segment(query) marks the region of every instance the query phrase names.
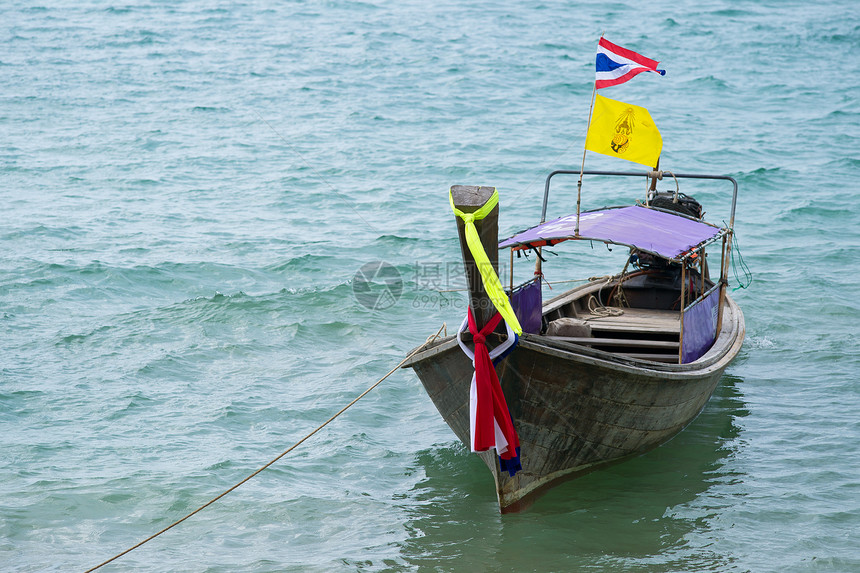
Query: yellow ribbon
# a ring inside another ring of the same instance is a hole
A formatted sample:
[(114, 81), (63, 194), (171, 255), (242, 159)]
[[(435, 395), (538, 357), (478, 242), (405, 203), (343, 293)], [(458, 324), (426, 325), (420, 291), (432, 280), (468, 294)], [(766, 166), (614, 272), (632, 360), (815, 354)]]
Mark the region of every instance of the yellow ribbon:
[(449, 198), (451, 207), (455, 215), (461, 218), (465, 224), (466, 243), (476, 263), (485, 290), (494, 306), (514, 332), (518, 335), (522, 335), (522, 328), (513, 310), (496, 273), (484, 249), (475, 225), (474, 221), (484, 219), (499, 202), (498, 191), (494, 189), (493, 194), (483, 206), (473, 213), (465, 213), (455, 207), (453, 197), (449, 190)]

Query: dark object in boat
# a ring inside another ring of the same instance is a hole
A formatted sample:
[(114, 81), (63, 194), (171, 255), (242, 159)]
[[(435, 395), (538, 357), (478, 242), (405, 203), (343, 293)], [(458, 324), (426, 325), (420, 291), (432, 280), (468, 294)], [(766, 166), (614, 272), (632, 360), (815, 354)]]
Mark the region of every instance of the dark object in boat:
[(676, 212), (684, 214), (698, 219), (702, 219), (704, 214), (702, 207), (697, 200), (682, 193), (666, 192), (658, 192), (649, 200), (649, 204), (654, 207)]

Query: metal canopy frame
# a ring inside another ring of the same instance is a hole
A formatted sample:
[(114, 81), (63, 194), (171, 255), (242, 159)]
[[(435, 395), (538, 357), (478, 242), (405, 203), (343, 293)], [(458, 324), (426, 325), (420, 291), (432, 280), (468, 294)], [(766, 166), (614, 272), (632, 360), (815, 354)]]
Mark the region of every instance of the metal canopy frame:
[[(687, 250), (672, 260), (681, 264), (681, 283), (680, 318), (681, 326), (679, 352), (679, 363), (683, 363), (684, 337), (684, 316), (686, 312), (712, 294), (718, 288), (720, 292), (718, 300), (716, 334), (720, 331), (728, 281), (728, 270), (731, 253), (734, 222), (737, 202), (738, 184), (734, 177), (717, 175), (675, 173), (667, 171), (629, 172), (615, 171), (587, 170), (578, 171), (569, 170), (555, 170), (547, 176), (544, 193), (540, 224), (545, 224), (551, 181), (556, 175), (586, 175), (636, 177), (645, 177), (654, 183), (658, 180), (662, 180), (664, 173), (678, 179), (719, 180), (729, 181), (733, 187), (732, 201), (728, 228), (720, 227), (720, 232), (710, 239)], [(705, 247), (717, 241), (722, 238), (722, 255), (719, 281), (704, 293), (704, 273), (702, 277), (702, 292), (694, 294), (692, 301), (685, 301), (686, 270), (690, 258), (695, 255), (699, 258), (699, 262), (703, 265)], [(511, 281), (513, 281), (513, 250), (528, 248), (525, 244), (518, 247), (511, 245)], [(606, 243), (619, 244), (612, 241), (581, 237), (582, 240), (599, 240)], [(558, 243), (547, 242), (547, 246)], [(672, 213), (680, 216), (687, 217), (679, 213)]]
[(730, 217), (728, 228), (733, 229), (736, 208), (738, 187), (737, 181), (733, 178), (729, 176), (696, 174), (687, 174), (675, 173), (668, 171), (658, 171), (636, 172), (590, 170), (578, 171), (570, 170), (557, 170), (550, 173), (546, 178), (543, 202), (540, 224), (545, 222), (551, 181), (554, 176), (559, 175), (570, 175), (568, 174), (583, 175), (619, 176), (626, 177), (645, 177), (649, 180), (657, 179), (661, 179), (665, 173), (679, 179), (722, 180), (730, 181), (733, 186), (733, 193)]
[[(686, 218), (715, 229), (713, 235), (680, 251), (674, 256), (648, 248), (641, 243), (626, 242), (601, 236), (592, 236), (588, 232), (575, 236), (569, 236), (530, 240), (512, 244), (506, 244), (523, 234), (535, 229), (526, 230), (506, 239), (500, 243), (501, 248), (510, 248), (514, 251), (529, 250), (545, 247), (552, 247), (569, 240), (602, 242), (608, 245), (618, 245), (642, 252), (649, 253), (671, 262), (680, 263), (693, 256), (702, 249), (718, 241), (730, 232), (729, 230), (694, 218), (683, 214), (655, 207), (648, 207), (654, 211), (659, 211), (674, 216)], [(582, 215), (590, 215), (611, 212), (624, 207), (611, 207), (590, 211), (584, 211)], [(634, 208), (647, 208), (644, 206)]]

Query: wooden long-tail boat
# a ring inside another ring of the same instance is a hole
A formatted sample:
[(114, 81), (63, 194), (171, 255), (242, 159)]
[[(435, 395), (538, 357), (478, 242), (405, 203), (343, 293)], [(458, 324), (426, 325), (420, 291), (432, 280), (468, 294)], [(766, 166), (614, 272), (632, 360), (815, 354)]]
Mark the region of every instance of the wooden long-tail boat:
[[(652, 183), (644, 204), (588, 211), (544, 223), (551, 180), (556, 176), (581, 172), (555, 171), (547, 177), (541, 224), (498, 243), (498, 206), (474, 225), (488, 258), (497, 274), (499, 249), (530, 250), (541, 258), (541, 251), (567, 240), (608, 243), (630, 248), (630, 256), (620, 274), (591, 280), (542, 303), (540, 277), (507, 291), (523, 331), (514, 350), (494, 367), (519, 440), (521, 469), (511, 476), (493, 448), (479, 453), (493, 475), (501, 513), (525, 510), (539, 494), (559, 482), (644, 453), (668, 441), (699, 415), (725, 371), (740, 350), (745, 332), (743, 313), (726, 292), (738, 185), (728, 176), (673, 174), (674, 179), (719, 179), (733, 184), (730, 223), (722, 227), (703, 222), (698, 202), (679, 193), (656, 192), (656, 182), (663, 172), (621, 172), (587, 171), (583, 174), (649, 178)], [(439, 340), (410, 359), (404, 366), (413, 368), (444, 420), (467, 447), (473, 444), (470, 434), (470, 387), (475, 366), (460, 346), (470, 344), (471, 335), (462, 328), (460, 334)], [(464, 220), (456, 217), (476, 328), (486, 325), (496, 311), (481, 280), (467, 240)], [(475, 212), (489, 200), (494, 188), (455, 186), (451, 188), (452, 205), (462, 213)], [(706, 248), (720, 247), (719, 279), (710, 280)], [(505, 337), (503, 327), (487, 337), (487, 346), (499, 345)]]

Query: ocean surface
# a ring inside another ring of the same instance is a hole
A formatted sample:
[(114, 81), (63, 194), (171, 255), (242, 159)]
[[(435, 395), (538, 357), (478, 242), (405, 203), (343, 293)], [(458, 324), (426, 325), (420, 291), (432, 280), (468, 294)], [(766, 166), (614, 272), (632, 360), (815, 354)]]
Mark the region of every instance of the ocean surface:
[[(166, 533), (104, 567), (99, 571), (196, 572), (464, 571), (713, 572), (860, 571), (860, 291), (855, 273), (860, 269), (860, 14), (854, 1), (497, 2), (253, 1), (5, 2), (0, 7), (0, 408), (0, 571), (86, 571), (173, 523), (272, 460), (375, 382), (445, 322), (451, 330), (462, 318), (466, 299), (457, 276), (460, 255), (446, 192), (452, 184), (490, 184), (500, 189), (503, 236), (537, 223), (545, 176), (554, 169), (579, 169), (592, 90), (596, 44), (600, 35), (661, 62), (668, 75), (645, 74), (601, 94), (648, 108), (665, 140), (660, 167), (678, 172), (729, 174), (739, 181), (736, 272), (731, 285), (747, 319), (745, 346), (700, 417), (674, 440), (642, 457), (557, 487), (523, 514), (499, 516), (490, 474), (444, 424), (412, 371), (399, 370), (327, 427), (246, 484)], [(543, 267), (550, 282), (619, 271), (623, 253), (565, 245)], [(644, 182), (607, 185), (586, 179), (583, 208), (631, 202), (644, 194)], [(728, 219), (730, 187), (682, 183), (680, 190), (698, 197), (713, 220)], [(576, 187), (568, 182), (550, 196), (550, 217), (574, 211)], [(641, 170), (645, 167), (589, 153), (585, 168)], [(394, 276), (400, 288), (367, 289)], [(528, 261), (515, 267), (524, 279), (531, 271)]]

